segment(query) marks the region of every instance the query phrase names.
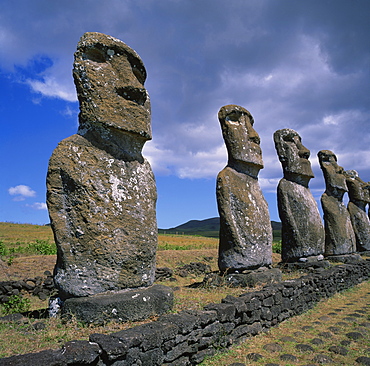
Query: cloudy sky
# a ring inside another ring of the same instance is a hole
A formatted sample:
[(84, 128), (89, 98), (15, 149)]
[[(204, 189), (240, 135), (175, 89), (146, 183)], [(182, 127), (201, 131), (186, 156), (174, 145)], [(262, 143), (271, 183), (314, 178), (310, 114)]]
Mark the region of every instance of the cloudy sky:
[(217, 116), (219, 108), (227, 104), (238, 104), (248, 109), (254, 117), (256, 130), (260, 135), (265, 167), (260, 173), (259, 181), (269, 205), (271, 220), (279, 220), (276, 205), (276, 186), (283, 173), (272, 140), (273, 131), (283, 128), (292, 128), (300, 134), (304, 145), (311, 150), (311, 161), (315, 175), (309, 186), (318, 201), (325, 188), (316, 155), (320, 149), (333, 150), (344, 169), (356, 169), (363, 180), (370, 182), (370, 0), (314, 0), (308, 1), (286, 0), (79, 0), (11, 0), (0, 0), (0, 123), (0, 221), (22, 222), (43, 224), (49, 222), (45, 202), (45, 179), (49, 157), (59, 141), (77, 131), (78, 105), (71, 72), (74, 52), (79, 39), (85, 31), (103, 32), (120, 39), (136, 50), (143, 60), (148, 73), (146, 87), (151, 97), (153, 140), (146, 144), (144, 154), (150, 161), (156, 176), (158, 193), (157, 214), (159, 228), (170, 228), (192, 219), (202, 219), (217, 216), (215, 193), (215, 176), (226, 164), (227, 157)]

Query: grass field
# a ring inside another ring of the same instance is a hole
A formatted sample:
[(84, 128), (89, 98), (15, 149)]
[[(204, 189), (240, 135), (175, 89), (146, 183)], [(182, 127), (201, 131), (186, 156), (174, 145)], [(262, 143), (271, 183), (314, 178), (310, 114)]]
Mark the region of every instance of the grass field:
[[(176, 282), (164, 281), (160, 283), (174, 288), (175, 302), (173, 312), (177, 312), (186, 309), (202, 309), (204, 305), (214, 302), (219, 302), (228, 294), (236, 296), (247, 291), (254, 291), (259, 289), (231, 288), (226, 287), (207, 289), (188, 288), (190, 284), (201, 281), (203, 276), (190, 275), (183, 277), (177, 275), (176, 269), (191, 262), (202, 262), (209, 265), (213, 271), (217, 270), (217, 261), (218, 239), (198, 236), (180, 235), (159, 235), (159, 242), (157, 254), (157, 267), (167, 267), (175, 271)], [(55, 248), (51, 227), (24, 224), (0, 223), (0, 281), (9, 280), (15, 280), (38, 276), (43, 276), (45, 269), (52, 272), (56, 259), (56, 254), (51, 254)], [(111, 323), (98, 327), (84, 325), (73, 320), (67, 324), (62, 323), (60, 319), (48, 319), (36, 320), (25, 318), (19, 322), (0, 322), (0, 358), (12, 355), (38, 351), (51, 348), (58, 348), (67, 341), (79, 339), (87, 340), (90, 333), (100, 333), (107, 334), (142, 323), (127, 323), (121, 324)], [(225, 354), (206, 360), (205, 365), (228, 365), (236, 360), (240, 362), (246, 358), (242, 355), (249, 350), (260, 350), (264, 343), (259, 340), (263, 335), (256, 337), (256, 344), (249, 342)], [(44, 309), (48, 306), (47, 301), (42, 301), (34, 297), (29, 297), (30, 303), (30, 310)], [(275, 264), (280, 261), (280, 255), (275, 253), (272, 260)], [(289, 329), (295, 329), (298, 325), (293, 321), (288, 324)], [(302, 273), (292, 273), (289, 277), (297, 277)], [(37, 326), (41, 321), (44, 329), (38, 330)], [(339, 296), (336, 301), (337, 306), (341, 299)]]
[[(176, 268), (192, 262), (202, 262), (210, 266), (212, 270), (217, 270), (218, 239), (198, 236), (180, 235), (158, 235), (157, 267), (167, 267), (175, 271), (176, 282), (164, 281), (160, 283), (174, 288), (175, 299), (174, 312), (186, 309), (200, 309), (208, 303), (218, 302), (228, 294), (236, 296), (246, 290), (244, 289), (221, 288), (212, 290), (191, 288), (187, 286), (193, 283), (202, 281), (203, 277), (190, 274), (186, 277), (176, 276)], [(43, 251), (51, 253), (56, 250), (51, 227), (25, 224), (6, 223), (2, 222), (0, 226), (0, 281), (11, 280), (16, 280), (44, 275), (45, 270), (52, 272), (56, 261), (56, 254), (44, 254)], [(108, 334), (134, 325), (130, 323), (120, 324), (113, 323), (100, 327), (85, 326), (73, 321), (67, 325), (62, 323), (59, 319), (42, 319), (46, 326), (44, 331), (34, 331), (33, 327), (35, 320), (26, 319), (20, 323), (0, 323), (0, 358), (21, 353), (34, 352), (44, 349), (59, 347), (61, 343), (76, 339), (88, 339), (89, 333), (98, 332)], [(47, 308), (47, 301), (42, 301), (33, 296), (29, 297), (31, 310)], [(0, 315), (5, 315), (0, 310)]]

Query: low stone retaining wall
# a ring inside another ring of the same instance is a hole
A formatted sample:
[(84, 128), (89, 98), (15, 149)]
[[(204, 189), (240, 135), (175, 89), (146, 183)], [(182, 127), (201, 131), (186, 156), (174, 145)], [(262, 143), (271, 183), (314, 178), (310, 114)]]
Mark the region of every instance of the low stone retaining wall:
[(27, 278), (22, 280), (16, 281), (0, 281), (0, 304), (8, 302), (11, 296), (22, 296), (22, 292), (26, 292), (35, 296), (38, 296), (41, 300), (45, 300), (50, 297), (55, 290), (54, 286), (53, 277), (49, 271), (45, 271), (44, 274), (47, 277), (43, 278), (40, 276), (33, 278)]
[(333, 295), (369, 279), (370, 271), (370, 260), (365, 260), (352, 264), (337, 265), (325, 270), (321, 269), (297, 279), (289, 280), (276, 284), (266, 286), (260, 291), (250, 292), (237, 297), (228, 296), (220, 303), (207, 305), (203, 311), (183, 311), (177, 314), (167, 314), (160, 317), (157, 321), (138, 326), (109, 335), (95, 334), (90, 335), (90, 341), (74, 341), (66, 343), (62, 349), (44, 351), (34, 354), (23, 355), (0, 359), (0, 365), (21, 366), (37, 364), (44, 365), (114, 365), (118, 366), (131, 365), (170, 365), (174, 366), (195, 365), (203, 361), (206, 356), (215, 354), (217, 350), (225, 349), (277, 324), (290, 317), (300, 314), (314, 306), (319, 300)]

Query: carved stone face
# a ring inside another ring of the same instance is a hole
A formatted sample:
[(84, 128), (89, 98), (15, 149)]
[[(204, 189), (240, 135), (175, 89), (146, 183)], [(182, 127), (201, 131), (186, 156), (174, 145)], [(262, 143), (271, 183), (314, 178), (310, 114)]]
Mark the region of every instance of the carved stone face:
[(368, 182), (364, 187), (364, 203), (365, 201), (368, 205), (370, 202), (370, 182)]
[(218, 116), (221, 126), (224, 140), (228, 151), (229, 159), (229, 163), (244, 163), (255, 166), (262, 170), (263, 167), (262, 152), (260, 146), (260, 140), (259, 136), (253, 127), (254, 121), (251, 113), (242, 107), (235, 105), (228, 105), (221, 108), (218, 114)]
[(322, 169), (326, 185), (326, 190), (336, 196), (339, 191), (338, 196), (348, 191), (346, 183), (346, 178), (343, 167), (339, 166), (337, 163), (337, 158), (335, 154), (331, 151), (327, 150), (322, 150), (318, 152), (318, 157), (321, 169)]
[(96, 124), (107, 127), (139, 135), (146, 140), (151, 139), (150, 114), (150, 100), (144, 85), (146, 77), (146, 71), (142, 61), (135, 51), (118, 39), (99, 33), (85, 33), (79, 41), (75, 55), (73, 74), (80, 104), (80, 129)]
[(302, 144), (300, 135), (295, 131), (291, 129), (282, 129), (274, 132), (274, 141), (278, 156), (283, 168), (284, 176), (291, 174), (312, 178), (314, 177), (309, 159), (310, 151)]
[(361, 201), (365, 203), (369, 203), (370, 202), (370, 198), (369, 191), (370, 185), (367, 183), (361, 180), (356, 170), (348, 170), (344, 172), (346, 177), (346, 182), (348, 189), (349, 196), (351, 201)]

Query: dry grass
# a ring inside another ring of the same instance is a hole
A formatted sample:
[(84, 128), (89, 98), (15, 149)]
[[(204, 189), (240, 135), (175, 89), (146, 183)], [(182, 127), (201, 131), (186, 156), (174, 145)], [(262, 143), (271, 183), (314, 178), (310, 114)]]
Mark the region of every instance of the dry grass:
[[(6, 357), (12, 355), (38, 351), (51, 348), (59, 348), (61, 344), (71, 340), (80, 339), (88, 339), (89, 334), (94, 333), (108, 334), (140, 324), (139, 322), (122, 324), (110, 323), (102, 327), (86, 326), (74, 321), (64, 325), (59, 319), (52, 319), (32, 320), (25, 318), (24, 321), (0, 323), (0, 357)], [(174, 270), (178, 267), (193, 262), (202, 262), (211, 266), (211, 270), (217, 270), (217, 252), (218, 240), (213, 238), (179, 235), (159, 235), (159, 249), (157, 253), (157, 267), (169, 267)], [(175, 297), (174, 313), (185, 309), (202, 309), (204, 305), (214, 302), (219, 302), (228, 294), (236, 296), (249, 290), (226, 288), (206, 289), (188, 288), (193, 282), (199, 282), (204, 278), (193, 275), (182, 277), (175, 275), (176, 281), (165, 281), (161, 283), (173, 288)], [(15, 280), (43, 275), (45, 269), (52, 272), (57, 256), (49, 255), (26, 255), (20, 254), (15, 256), (10, 266), (5, 262), (0, 261), (0, 281), (9, 280)], [(266, 342), (270, 343), (280, 335), (289, 331), (280, 327), (287, 326), (293, 331), (307, 324), (299, 317), (283, 324), (265, 335), (261, 335), (239, 347), (235, 348), (224, 356), (217, 356), (213, 361), (209, 360), (203, 365), (228, 365), (233, 362), (243, 362), (247, 364), (254, 364), (244, 359), (246, 354), (252, 352), (262, 353), (261, 348)], [(0, 240), (7, 245), (11, 246), (18, 242), (22, 245), (39, 240), (48, 240), (53, 243), (51, 227), (21, 224), (0, 223)], [(32, 296), (31, 301), (31, 310), (47, 308), (47, 301), (42, 301)], [(344, 295), (337, 295), (334, 301), (335, 307), (341, 302), (348, 301)], [(34, 330), (34, 324), (40, 321), (44, 323), (46, 329)], [(292, 273), (283, 278), (299, 277), (302, 273)], [(280, 262), (280, 256), (274, 253), (273, 258), (274, 263)], [(305, 316), (311, 316), (313, 320), (317, 314), (311, 311)], [(353, 296), (350, 291), (345, 296)], [(265, 358), (263, 364), (267, 363), (269, 359)], [(146, 322), (154, 320), (149, 318)], [(332, 301), (328, 306), (333, 306)]]
[(53, 242), (54, 240), (52, 231), (50, 226), (45, 226), (26, 224), (19, 224), (4, 222), (0, 222), (0, 241), (2, 241), (8, 245), (12, 245), (17, 243), (26, 243), (33, 242), (38, 239), (39, 240), (47, 240)]
[[(0, 358), (18, 354), (37, 352), (48, 349), (58, 349), (66, 342), (74, 340), (88, 340), (90, 334), (95, 333), (108, 334), (125, 329), (154, 320), (150, 319), (142, 322), (129, 322), (122, 324), (112, 323), (102, 326), (97, 326), (83, 325), (73, 319), (66, 324), (55, 318), (38, 320), (25, 318), (20, 321), (12, 322), (0, 322)], [(35, 329), (39, 323), (43, 323), (46, 328), (39, 330)]]
[(168, 235), (158, 234), (158, 250), (185, 250), (208, 249), (218, 249), (218, 239), (198, 236), (182, 235)]
[(19, 256), (14, 258), (11, 265), (8, 265), (5, 261), (0, 260), (0, 281), (14, 280), (18, 280), (26, 278), (33, 278), (37, 276), (44, 277), (44, 271), (48, 270), (52, 273), (54, 266), (56, 262), (56, 256), (48, 255), (33, 255), (31, 256)]
[[(84, 326), (75, 321), (65, 325), (58, 319), (31, 320), (26, 318), (20, 322), (0, 323), (0, 357), (6, 357), (12, 355), (38, 351), (50, 348), (57, 348), (65, 342), (76, 339), (88, 339), (89, 334), (96, 332), (107, 334), (136, 325), (141, 323), (127, 323), (123, 324), (111, 323), (102, 327)], [(159, 235), (159, 242), (157, 254), (157, 267), (167, 267), (175, 270), (179, 267), (192, 262), (201, 262), (210, 265), (212, 271), (217, 270), (217, 262), (218, 240), (214, 238), (182, 235)], [(174, 288), (175, 302), (173, 312), (177, 312), (186, 309), (202, 309), (204, 305), (214, 302), (219, 302), (228, 294), (236, 296), (245, 291), (245, 289), (222, 288), (214, 289), (199, 289), (187, 287), (192, 283), (202, 281), (203, 277), (189, 274), (186, 278), (175, 275), (176, 281), (165, 281), (160, 283)], [(11, 265), (7, 264), (6, 258), (0, 262), (0, 281), (13, 280), (43, 276), (45, 270), (52, 272), (56, 261), (56, 255), (31, 255), (24, 253), (14, 253)], [(51, 227), (24, 224), (0, 223), (0, 240), (9, 248), (26, 245), (37, 240), (44, 240), (54, 244)], [(35, 297), (29, 297), (31, 304), (31, 310), (45, 309), (48, 301), (42, 301)], [(35, 330), (33, 326), (38, 320), (45, 324), (45, 330)], [(279, 260), (281, 256), (275, 255), (275, 261)]]

